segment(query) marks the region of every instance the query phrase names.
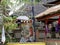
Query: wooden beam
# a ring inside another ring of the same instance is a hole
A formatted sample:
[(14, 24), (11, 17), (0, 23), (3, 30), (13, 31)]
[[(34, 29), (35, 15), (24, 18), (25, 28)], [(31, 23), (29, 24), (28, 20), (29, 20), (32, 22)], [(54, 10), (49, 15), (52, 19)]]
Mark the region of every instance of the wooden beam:
[(1, 0), (0, 1), (1, 3)]
[(57, 13), (55, 14), (43, 16), (42, 18), (37, 18), (38, 21), (43, 20), (45, 20), (55, 16), (60, 16), (60, 13)]

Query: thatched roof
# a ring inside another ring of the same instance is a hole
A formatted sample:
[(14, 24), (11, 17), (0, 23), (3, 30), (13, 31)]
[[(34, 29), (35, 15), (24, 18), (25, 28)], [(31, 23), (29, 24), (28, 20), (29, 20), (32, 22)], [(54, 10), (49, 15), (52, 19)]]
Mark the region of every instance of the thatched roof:
[(47, 2), (47, 4), (60, 4), (60, 0), (58, 0), (51, 2)]
[(52, 14), (54, 14), (59, 11), (60, 11), (60, 3), (59, 5), (52, 7), (41, 13), (35, 16), (35, 18), (39, 18), (45, 16)]

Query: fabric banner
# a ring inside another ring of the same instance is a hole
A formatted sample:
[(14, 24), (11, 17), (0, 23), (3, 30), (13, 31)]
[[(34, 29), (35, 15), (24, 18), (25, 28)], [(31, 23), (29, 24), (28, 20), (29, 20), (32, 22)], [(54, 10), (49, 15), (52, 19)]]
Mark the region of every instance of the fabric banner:
[(60, 17), (59, 15), (58, 23), (58, 25), (57, 23), (55, 30), (56, 28), (56, 32), (59, 32), (60, 28)]
[(59, 15), (58, 24), (60, 24), (60, 17)]

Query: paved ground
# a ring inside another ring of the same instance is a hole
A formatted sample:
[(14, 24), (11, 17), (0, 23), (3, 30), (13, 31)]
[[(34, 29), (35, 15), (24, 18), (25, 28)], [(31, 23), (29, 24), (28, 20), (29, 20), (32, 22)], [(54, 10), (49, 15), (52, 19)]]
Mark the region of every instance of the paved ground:
[[(47, 44), (48, 45), (60, 45), (60, 39), (50, 39), (46, 40)], [(44, 42), (44, 40), (40, 39), (40, 41)]]
[(60, 42), (48, 42), (47, 45), (60, 45)]

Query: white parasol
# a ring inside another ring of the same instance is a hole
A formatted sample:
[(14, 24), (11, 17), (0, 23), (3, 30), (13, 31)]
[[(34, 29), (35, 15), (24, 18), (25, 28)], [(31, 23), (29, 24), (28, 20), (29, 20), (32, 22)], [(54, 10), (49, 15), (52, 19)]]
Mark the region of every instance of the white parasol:
[(30, 19), (26, 16), (20, 16), (16, 18), (19, 20), (28, 20)]

